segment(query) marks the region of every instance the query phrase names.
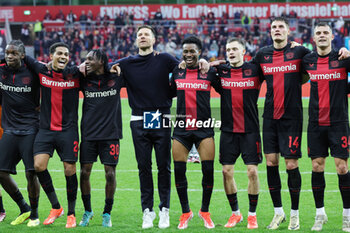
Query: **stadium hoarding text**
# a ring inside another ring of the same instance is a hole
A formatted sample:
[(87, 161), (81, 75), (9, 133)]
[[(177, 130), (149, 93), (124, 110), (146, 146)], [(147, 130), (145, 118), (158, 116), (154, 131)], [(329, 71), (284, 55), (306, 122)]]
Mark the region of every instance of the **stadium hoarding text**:
[[(0, 7), (0, 21), (4, 21), (5, 17), (14, 22), (32, 22), (37, 19), (42, 20), (48, 9), (54, 18), (60, 8), (66, 16), (71, 10), (79, 16), (82, 10), (89, 11), (90, 9), (95, 17), (98, 13), (102, 15), (107, 14), (113, 20), (118, 13), (126, 11), (134, 14), (134, 20), (143, 20), (145, 15), (152, 17), (159, 8), (161, 10), (163, 17), (178, 20), (195, 20), (202, 12), (206, 13), (210, 11), (214, 12), (216, 18), (221, 18), (223, 12), (228, 13), (229, 17), (233, 18), (235, 12), (242, 11), (251, 17), (267, 18), (280, 15), (284, 10), (287, 14), (291, 11), (295, 11), (299, 17), (328, 18), (335, 18), (339, 17), (350, 18), (350, 2), (324, 3), (274, 3), (236, 4), (177, 4), (161, 4), (139, 5), (101, 5), (59, 6), (39, 6), (35, 7), (31, 6)], [(25, 11), (31, 11), (30, 15), (24, 15)]]

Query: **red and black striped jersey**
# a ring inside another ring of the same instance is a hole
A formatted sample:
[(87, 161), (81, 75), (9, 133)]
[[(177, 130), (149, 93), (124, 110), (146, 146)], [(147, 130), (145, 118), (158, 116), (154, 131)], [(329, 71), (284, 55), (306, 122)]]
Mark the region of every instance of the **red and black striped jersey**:
[(81, 79), (81, 88), (84, 95), (83, 109), (81, 125), (81, 137), (84, 141), (107, 140), (122, 139), (122, 121), (120, 97), (120, 90), (123, 85), (123, 78), (112, 74), (104, 74), (102, 75), (92, 75)]
[(311, 51), (302, 46), (298, 46), (294, 48), (290, 48), (290, 42), (282, 49), (276, 49), (272, 46), (268, 46), (260, 49), (252, 61), (259, 65), (266, 81), (267, 89), (264, 111), (263, 117), (271, 119), (302, 119), (302, 97), (301, 93), (302, 75), (300, 68), (302, 58)]
[[(218, 81), (216, 77), (216, 72), (212, 67), (207, 74), (202, 74), (198, 68), (192, 69), (179, 69), (177, 66), (173, 71), (171, 79), (171, 88), (176, 89), (177, 101), (176, 122), (183, 122), (188, 123), (190, 122), (205, 121), (211, 118), (210, 97), (210, 93), (211, 87), (217, 85)], [(196, 123), (192, 124), (187, 124), (189, 127), (181, 127), (180, 125), (178, 126), (187, 130), (197, 130)], [(179, 127), (175, 126), (175, 130)]]
[(61, 131), (73, 127), (77, 127), (80, 80), (81, 74), (77, 67), (66, 68), (64, 71), (60, 72), (53, 70), (48, 70), (45, 64), (41, 63), (26, 55), (25, 60), (26, 64), (37, 74), (38, 74), (41, 86), (41, 95), (40, 122), (40, 128), (55, 131)]
[(348, 72), (350, 72), (350, 58), (343, 60), (338, 60), (339, 56), (337, 51), (332, 50), (327, 56), (320, 56), (315, 52), (312, 53), (304, 57), (303, 62), (303, 69), (305, 69), (309, 75), (311, 84), (309, 108), (309, 122), (318, 122), (319, 125), (324, 126), (329, 126), (334, 123), (339, 122), (348, 122)]
[(218, 76), (221, 84), (219, 90), (221, 97), (221, 130), (227, 132), (241, 133), (254, 132), (259, 132), (258, 108), (257, 105), (262, 78), (259, 72), (259, 67), (253, 63), (245, 63), (239, 67), (233, 67), (228, 64), (218, 66), (217, 69)]
[(20, 68), (16, 70), (12, 69), (5, 64), (0, 66), (0, 86), (2, 98), (1, 104), (2, 106), (2, 127), (6, 133), (20, 135), (26, 135), (36, 133), (39, 126), (39, 112), (40, 86), (38, 76), (29, 71), (23, 63)]

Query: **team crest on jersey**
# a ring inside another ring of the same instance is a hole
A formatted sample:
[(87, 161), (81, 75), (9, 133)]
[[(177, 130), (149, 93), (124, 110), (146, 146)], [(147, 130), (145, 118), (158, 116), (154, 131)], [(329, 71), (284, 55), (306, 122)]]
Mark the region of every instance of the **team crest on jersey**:
[(66, 77), (66, 80), (72, 80), (73, 79), (73, 75), (72, 74), (68, 74), (64, 77)]
[(228, 75), (228, 71), (223, 70), (222, 73), (226, 75), (227, 73)]
[(4, 75), (2, 75), (2, 79), (6, 79), (6, 76)]
[(88, 83), (87, 86), (90, 87), (92, 86), (92, 83)]
[(184, 72), (180, 72), (179, 71), (178, 76), (182, 77), (184, 74)]
[(199, 77), (200, 75), (200, 78), (205, 79), (207, 78), (207, 74), (204, 74), (200, 73)]
[(314, 63), (310, 63), (309, 66), (310, 67), (314, 67)]
[(265, 61), (266, 60), (269, 60), (270, 58), (270, 56), (264, 56)]
[(115, 84), (115, 80), (109, 80), (107, 84), (108, 86), (109, 87), (113, 87)]
[(30, 77), (25, 77), (23, 78), (22, 79), (22, 83), (25, 84), (29, 84), (31, 81)]
[(339, 66), (339, 61), (331, 61), (331, 67), (333, 67), (334, 68)]
[(248, 69), (244, 71), (245, 76), (250, 76), (252, 74), (252, 70), (250, 69)]
[(286, 53), (286, 58), (288, 59), (292, 59), (294, 57), (294, 53), (292, 52), (288, 52), (290, 53)]

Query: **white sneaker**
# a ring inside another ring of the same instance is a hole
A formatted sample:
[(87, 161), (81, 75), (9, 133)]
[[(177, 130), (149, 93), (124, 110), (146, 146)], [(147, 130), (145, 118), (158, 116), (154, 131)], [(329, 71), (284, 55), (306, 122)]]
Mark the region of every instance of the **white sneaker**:
[(350, 216), (343, 216), (343, 221), (342, 230), (346, 232), (350, 232)]
[(323, 223), (324, 225), (328, 220), (327, 215), (316, 215), (315, 220), (315, 222), (312, 228), (310, 229), (313, 231), (321, 231), (323, 227)]
[(282, 215), (276, 214), (274, 216), (271, 222), (267, 227), (267, 229), (275, 230), (279, 227), (281, 223), (285, 222), (285, 217), (286, 219), (284, 212)]
[(158, 227), (162, 229), (168, 228), (170, 226), (169, 215), (169, 209), (164, 207), (163, 206), (162, 210), (159, 211), (159, 222)]
[(156, 216), (155, 212), (154, 211), (150, 211), (149, 208), (146, 208), (143, 213), (143, 220), (142, 227), (143, 229), (152, 228), (153, 226), (153, 222)]
[(291, 215), (290, 218), (289, 227), (288, 225), (288, 230), (299, 230), (300, 228), (299, 219), (299, 215)]

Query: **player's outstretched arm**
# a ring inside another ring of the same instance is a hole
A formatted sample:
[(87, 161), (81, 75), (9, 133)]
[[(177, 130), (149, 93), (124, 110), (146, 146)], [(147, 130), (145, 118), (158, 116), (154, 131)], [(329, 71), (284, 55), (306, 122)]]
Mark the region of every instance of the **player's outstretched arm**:
[(41, 69), (46, 68), (46, 64), (38, 61), (35, 59), (27, 55), (26, 55), (23, 60), (27, 67), (32, 71), (37, 74), (39, 74)]

